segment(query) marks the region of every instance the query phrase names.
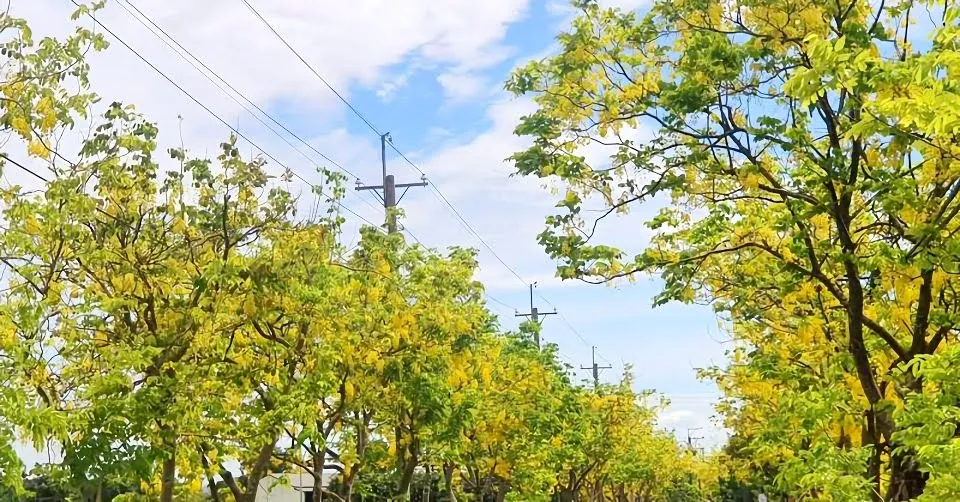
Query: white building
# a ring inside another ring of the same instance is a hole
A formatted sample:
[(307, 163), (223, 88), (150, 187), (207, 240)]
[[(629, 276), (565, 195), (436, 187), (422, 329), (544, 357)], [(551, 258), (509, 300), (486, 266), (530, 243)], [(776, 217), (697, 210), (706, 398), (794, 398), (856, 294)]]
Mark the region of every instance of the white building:
[[(319, 499), (313, 499), (313, 476), (306, 472), (291, 472), (280, 474), (271, 474), (260, 481), (256, 498), (256, 502), (312, 502)], [(328, 487), (332, 479), (337, 473), (332, 470), (324, 470), (323, 486)], [(209, 491), (205, 485), (202, 492), (209, 495)], [(325, 499), (330, 501), (330, 496)]]
[[(313, 496), (314, 478), (307, 472), (291, 472), (282, 474), (270, 475), (261, 480), (255, 502), (312, 502), (316, 500)], [(337, 473), (329, 469), (324, 471), (323, 486), (328, 487), (332, 479)]]

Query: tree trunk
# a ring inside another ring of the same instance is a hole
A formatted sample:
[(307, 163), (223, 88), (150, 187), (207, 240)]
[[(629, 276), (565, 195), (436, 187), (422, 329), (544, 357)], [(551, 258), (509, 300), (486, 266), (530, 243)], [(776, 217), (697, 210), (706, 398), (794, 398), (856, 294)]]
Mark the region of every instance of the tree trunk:
[(412, 480), (415, 469), (417, 465), (417, 461), (414, 457), (407, 461), (406, 461), (403, 469), (402, 476), (398, 485), (396, 494), (399, 499), (408, 498), (410, 485)]
[(568, 484), (565, 486), (560, 486), (558, 493), (559, 502), (578, 502), (577, 492), (576, 475), (573, 469), (570, 469), (568, 473)]
[[(912, 500), (921, 495), (924, 491), (927, 475), (920, 471), (911, 452), (899, 452), (891, 454), (891, 479), (887, 495), (887, 502), (898, 502)], [(898, 445), (891, 445), (891, 450)]]
[(352, 502), (352, 491), (360, 471), (363, 465), (363, 461), (367, 447), (367, 431), (369, 426), (370, 418), (367, 413), (361, 412), (357, 412), (357, 418), (358, 422), (356, 444), (357, 462), (350, 466), (349, 473), (342, 476), (342, 497), (345, 502)]
[(172, 444), (169, 448), (169, 456), (164, 459), (162, 466), (161, 481), (162, 479), (160, 502), (174, 502), (174, 494), (176, 471), (176, 446)]
[(604, 502), (602, 485), (602, 481), (598, 479), (592, 486), (591, 501), (594, 502)]
[(209, 476), (207, 480), (208, 482), (208, 489), (210, 490), (212, 502), (221, 502), (221, 498), (218, 489), (216, 481), (213, 476)]
[(862, 431), (861, 440), (861, 445), (873, 445), (873, 449), (869, 458), (866, 476), (870, 481), (872, 486), (871, 495), (872, 500), (877, 501), (881, 500), (880, 494), (881, 484), (881, 470), (882, 456), (884, 448), (878, 434), (876, 424), (876, 418), (872, 410), (867, 410), (864, 415), (865, 417), (865, 426)]
[[(853, 258), (855, 246), (850, 240), (847, 229), (839, 229), (845, 252), (851, 255), (844, 260), (847, 281), (848, 303), (847, 309), (848, 343), (848, 350), (853, 360), (860, 385), (871, 407), (871, 416), (874, 426), (873, 434), (865, 435), (865, 445), (871, 445), (876, 448), (882, 444), (881, 435), (888, 437), (890, 432), (885, 426), (890, 424), (889, 420), (873, 407), (882, 400), (882, 395), (876, 381), (864, 339), (864, 296), (858, 270)], [(870, 497), (876, 502), (882, 500), (879, 483), (879, 477), (868, 470), (866, 476), (875, 484)], [(839, 217), (839, 223), (847, 226), (849, 218)]]
[[(924, 490), (928, 475), (920, 471), (913, 451), (901, 451), (893, 453), (900, 445), (891, 441), (889, 448), (890, 453), (890, 481), (886, 499), (890, 502), (897, 502), (911, 500), (921, 495)], [(911, 377), (907, 374), (909, 379), (906, 383), (907, 392), (922, 393), (923, 389), (923, 383), (921, 379)], [(913, 350), (925, 350), (922, 340), (918, 342), (915, 337)], [(919, 329), (920, 323), (918, 320), (917, 329)], [(923, 293), (921, 293), (921, 301), (923, 298)]]
[(261, 480), (266, 476), (269, 470), (269, 463), (275, 448), (277, 439), (275, 438), (262, 445), (257, 457), (247, 475), (244, 485), (244, 493), (243, 502), (255, 502), (257, 494), (259, 490)]
[(565, 487), (558, 490), (558, 496), (559, 502), (575, 502), (576, 498), (573, 491), (570, 489)]
[[(846, 279), (847, 300), (848, 350), (853, 359), (857, 375), (863, 391), (870, 405), (873, 430), (864, 446), (871, 445), (877, 450), (885, 444), (890, 452), (893, 447), (891, 438), (896, 428), (890, 412), (876, 409), (876, 405), (883, 399), (883, 392), (877, 381), (864, 338), (865, 319), (864, 314), (864, 293), (857, 264), (855, 260), (857, 245), (850, 232), (851, 222), (850, 210), (852, 195), (848, 190), (839, 197), (832, 192), (834, 218), (844, 255), (843, 263)], [(915, 462), (907, 458), (891, 459), (891, 481), (888, 492), (888, 500), (907, 500), (922, 492), (924, 483), (922, 475), (916, 470)], [(915, 354), (922, 353), (926, 348), (925, 336), (927, 329), (931, 296), (932, 270), (927, 270), (920, 273), (923, 280), (913, 332), (913, 343), (905, 355), (902, 348), (899, 352), (904, 362), (908, 362)], [(871, 495), (874, 501), (884, 500), (880, 492), (879, 479), (880, 466), (869, 465), (867, 475), (876, 488)], [(857, 175), (856, 168), (861, 152), (855, 141), (855, 150), (851, 165), (851, 185)]]
[(496, 502), (504, 502), (506, 495), (509, 490), (508, 485), (504, 482), (497, 482)]
[(409, 498), (409, 489), (416, 468), (419, 462), (419, 441), (415, 435), (411, 434), (411, 439), (409, 444), (406, 448), (408, 456), (401, 456), (402, 476), (397, 487), (396, 496), (398, 499)]
[(355, 483), (356, 475), (355, 468), (351, 469), (350, 473), (348, 475), (342, 476), (342, 484), (341, 488), (342, 494), (341, 494), (344, 501), (348, 502), (352, 501), (352, 495), (353, 487)]
[(326, 458), (326, 453), (325, 446), (317, 447), (318, 453), (313, 456), (312, 463), (313, 489), (313, 500), (317, 502), (322, 502), (324, 486), (323, 485), (323, 476)]
[(432, 480), (430, 467), (431, 466), (427, 465), (425, 470), (426, 474), (426, 478), (422, 500), (424, 502), (430, 502), (430, 494), (432, 486)]
[(453, 486), (453, 477), (455, 466), (452, 464), (444, 464), (443, 469), (445, 488), (447, 492), (448, 496), (448, 500), (451, 502), (457, 502), (457, 498)]
[(200, 445), (199, 451), (202, 464), (207, 480), (208, 487), (213, 502), (221, 502), (221, 499), (215, 478), (213, 474), (212, 467), (207, 457), (207, 451), (203, 445)]

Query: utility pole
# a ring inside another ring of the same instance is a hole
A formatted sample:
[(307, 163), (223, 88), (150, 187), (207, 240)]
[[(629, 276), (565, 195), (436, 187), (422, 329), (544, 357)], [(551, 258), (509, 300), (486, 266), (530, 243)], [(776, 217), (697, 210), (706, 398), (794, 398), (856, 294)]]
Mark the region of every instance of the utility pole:
[(703, 448), (698, 448), (694, 447), (694, 443), (693, 442), (697, 440), (704, 439), (703, 437), (692, 437), (690, 432), (701, 430), (701, 426), (696, 428), (687, 428), (687, 444), (691, 451), (699, 451), (702, 456)]
[[(541, 325), (540, 316), (554, 315), (558, 314), (555, 308), (552, 312), (540, 312), (538, 308), (534, 306), (534, 302), (533, 298), (534, 292), (533, 292), (536, 282), (535, 282), (529, 286), (530, 296), (530, 313), (516, 313), (515, 317), (529, 317), (534, 322)], [(539, 333), (535, 333), (535, 340), (538, 350), (540, 347), (540, 338)]]
[(585, 367), (581, 366), (581, 369), (588, 369), (592, 370), (592, 374), (594, 382), (595, 390), (599, 388), (599, 374), (600, 370), (605, 369), (612, 369), (612, 366), (599, 366), (596, 360), (596, 348), (594, 345), (592, 348), (592, 365), (589, 367)]
[[(687, 428), (687, 444), (689, 449), (694, 452), (699, 452), (700, 456), (703, 456), (704, 448), (696, 448), (692, 445), (694, 445), (694, 441), (699, 440), (704, 438), (702, 437), (695, 437), (691, 436), (691, 432), (703, 429), (700, 427), (696, 428)], [(695, 476), (696, 477), (698, 490), (702, 493), (702, 482), (700, 478), (699, 474), (695, 474), (691, 473), (691, 478)]]
[(372, 190), (382, 201), (386, 212), (388, 233), (392, 234), (397, 231), (397, 227), (396, 216), (393, 210), (399, 202), (396, 196), (396, 189), (401, 187), (405, 189), (401, 195), (400, 200), (410, 187), (425, 187), (428, 185), (426, 175), (423, 175), (420, 182), (416, 183), (404, 183), (396, 184), (394, 175), (387, 175), (386, 156), (386, 145), (388, 141), (393, 141), (389, 133), (381, 134), (381, 149), (382, 181), (382, 185), (363, 185), (358, 178), (357, 183), (356, 190), (360, 191), (365, 190)]

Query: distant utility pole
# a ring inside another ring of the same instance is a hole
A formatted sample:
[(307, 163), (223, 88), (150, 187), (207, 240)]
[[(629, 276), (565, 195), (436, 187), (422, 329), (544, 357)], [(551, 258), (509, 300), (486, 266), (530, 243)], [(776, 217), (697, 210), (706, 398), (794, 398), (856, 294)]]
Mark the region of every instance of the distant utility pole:
[(381, 135), (381, 145), (382, 185), (363, 185), (358, 178), (357, 183), (356, 190), (360, 191), (365, 190), (373, 190), (382, 201), (387, 215), (387, 222), (388, 232), (392, 234), (397, 231), (396, 215), (393, 211), (399, 201), (396, 196), (396, 188), (405, 188), (399, 199), (401, 199), (408, 189), (412, 187), (424, 187), (428, 185), (426, 175), (423, 175), (420, 182), (416, 183), (405, 183), (397, 184), (393, 175), (387, 175), (386, 158), (386, 145), (388, 141), (392, 141), (389, 132)]
[(600, 370), (605, 369), (612, 369), (612, 366), (599, 366), (596, 360), (596, 348), (594, 345), (592, 348), (592, 365), (589, 367), (585, 367), (581, 366), (581, 369), (588, 369), (592, 370), (592, 374), (594, 382), (595, 390), (599, 388), (599, 374)]
[[(536, 282), (535, 282), (529, 286), (530, 294), (530, 313), (516, 313), (515, 317), (529, 317), (534, 322), (541, 325), (540, 316), (554, 315), (558, 314), (555, 308), (553, 312), (539, 312), (538, 308), (534, 306), (533, 299), (533, 292)], [(539, 333), (535, 333), (535, 341), (539, 349), (540, 347), (540, 338)]]
[[(691, 432), (703, 429), (700, 427), (695, 428), (687, 428), (687, 444), (689, 449), (694, 452), (699, 452), (700, 456), (703, 456), (704, 450), (703, 448), (698, 448), (693, 446), (695, 441), (702, 439), (704, 439), (702, 436), (696, 437), (691, 436)], [(700, 478), (699, 474), (690, 473), (691, 478), (695, 476), (696, 477), (698, 489), (702, 492), (702, 482)]]
[(703, 448), (694, 447), (694, 441), (700, 440), (705, 438), (701, 437), (695, 437), (691, 436), (691, 432), (701, 430), (701, 426), (696, 428), (687, 428), (687, 444), (691, 451), (699, 451), (702, 456), (703, 452)]

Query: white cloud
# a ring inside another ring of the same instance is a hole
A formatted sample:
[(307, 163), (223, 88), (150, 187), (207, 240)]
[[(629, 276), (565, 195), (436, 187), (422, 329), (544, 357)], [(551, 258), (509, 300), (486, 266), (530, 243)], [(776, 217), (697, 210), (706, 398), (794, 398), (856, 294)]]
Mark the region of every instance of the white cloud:
[(472, 73), (448, 72), (438, 75), (437, 80), (443, 89), (445, 95), (448, 100), (455, 103), (465, 101), (479, 96), (488, 88), (487, 79), (479, 75)]
[(387, 102), (391, 101), (394, 96), (399, 89), (405, 86), (409, 77), (407, 72), (387, 81), (382, 83), (376, 92), (376, 96), (381, 99), (381, 101)]
[(694, 412), (690, 410), (681, 409), (677, 410), (666, 411), (660, 414), (659, 418), (662, 423), (668, 424), (672, 424), (684, 419), (695, 416)]
[[(414, 60), (420, 65), (456, 69), (479, 69), (498, 62), (511, 53), (502, 43), (508, 25), (522, 17), (530, 0), (495, 0), (479, 3), (466, 0), (452, 0), (440, 3), (411, 0), (361, 0), (320, 4), (289, 0), (251, 1), (285, 38), (336, 88), (347, 96), (355, 84), (379, 90), (386, 98), (406, 81), (404, 74), (384, 82), (384, 71)], [(337, 100), (238, 0), (174, 0), (167, 2), (135, 2), (136, 6), (228, 81), (261, 106), (291, 104), (292, 113), (310, 118), (311, 125), (322, 128), (342, 122), (344, 110)], [(179, 143), (175, 133), (178, 115), (184, 116), (184, 132), (188, 145), (209, 145), (226, 136), (225, 128), (109, 36), (113, 49), (91, 57), (94, 88), (107, 99), (133, 103), (161, 126), (161, 143)], [(197, 98), (233, 125), (244, 113), (238, 105), (224, 95), (120, 8), (125, 0), (112, 1), (99, 16), (103, 23)], [(28, 18), (37, 36), (48, 34), (64, 35), (73, 29), (69, 16), (74, 5), (60, 0), (37, 0), (13, 3), (12, 15)], [(89, 18), (80, 21), (91, 26)]]
[(427, 134), (427, 142), (429, 143), (451, 138), (453, 134), (450, 130), (445, 128), (439, 127), (431, 127)]
[[(522, 99), (502, 99), (491, 104), (486, 113), (490, 126), (487, 130), (474, 137), (450, 142), (428, 158), (423, 160), (422, 166), (440, 186), (453, 185), (454, 193), (448, 194), (458, 198), (468, 195), (475, 196), (477, 189), (500, 192), (516, 190), (527, 191), (537, 185), (515, 179), (507, 183), (509, 177), (514, 171), (513, 164), (506, 159), (511, 155), (527, 146), (528, 141), (512, 133), (521, 116), (531, 113), (535, 110), (535, 106), (531, 101)], [(469, 193), (463, 191), (469, 188)]]
[(687, 442), (688, 437), (694, 447), (703, 448), (707, 451), (718, 448), (726, 442), (729, 433), (715, 416), (714, 404), (720, 397), (715, 394), (703, 393), (699, 394), (675, 394), (666, 396), (671, 402), (661, 413), (658, 418), (658, 425), (663, 429), (673, 432), (678, 441)]
[[(379, 90), (381, 99), (387, 99), (407, 82), (411, 71), (431, 68), (438, 72), (472, 72), (498, 62), (512, 52), (502, 44), (508, 25), (523, 17), (529, 0), (496, 0), (479, 4), (465, 0), (453, 0), (440, 4), (410, 0), (364, 0), (320, 6), (293, 0), (251, 1), (323, 76), (347, 98), (357, 85)], [(240, 91), (263, 108), (279, 107), (288, 124), (309, 124), (311, 131), (324, 131), (311, 144), (363, 178), (379, 171), (379, 146), (364, 138), (349, 136), (343, 128), (346, 109), (241, 3), (233, 0), (176, 0), (162, 3), (133, 2), (148, 16)], [(216, 145), (228, 136), (228, 128), (166, 81), (109, 35), (111, 50), (90, 57), (93, 88), (108, 102), (136, 103), (138, 109), (160, 125), (159, 152), (182, 143), (196, 155), (216, 155)], [(97, 18), (197, 99), (277, 159), (312, 181), (319, 181), (312, 164), (331, 166), (329, 162), (290, 138), (299, 154), (264, 128), (120, 7), (127, 0), (116, 0)], [(50, 34), (62, 37), (74, 29), (69, 17), (73, 5), (59, 0), (15, 1), (11, 14), (28, 19), (37, 38)], [(352, 189), (345, 204), (372, 221), (379, 222), (383, 214), (356, 199)], [(14, 170), (8, 170), (9, 182), (30, 186), (33, 182)], [(304, 187), (293, 187), (302, 194), (303, 205), (311, 206), (314, 196)], [(303, 137), (313, 136), (292, 125)], [(80, 22), (92, 26), (91, 20), (82, 17)], [(257, 150), (241, 141), (242, 149)]]
[[(440, 188), (444, 195), (494, 250), (529, 283), (537, 280), (542, 288), (568, 288), (586, 286), (582, 281), (562, 281), (555, 277), (556, 263), (549, 258), (537, 241), (537, 235), (543, 231), (545, 217), (556, 212), (556, 195), (550, 188), (559, 188), (557, 180), (541, 180), (534, 177), (513, 177), (516, 168), (507, 157), (528, 147), (528, 138), (518, 137), (513, 132), (521, 117), (535, 111), (536, 105), (528, 99), (512, 99), (504, 97), (491, 103), (486, 112), (489, 128), (473, 137), (455, 139), (440, 145), (428, 155), (414, 155), (432, 183)], [(427, 243), (440, 246), (450, 242), (460, 242), (480, 249), (481, 270), (478, 275), (489, 291), (514, 291), (523, 289), (523, 283), (498, 260), (441, 202), (422, 190), (407, 196), (404, 207), (407, 218), (405, 225)], [(645, 205), (632, 214), (613, 216), (599, 227), (598, 242), (621, 246), (629, 252), (639, 251), (653, 233), (642, 224), (660, 205)], [(579, 151), (597, 168), (609, 163), (609, 156), (616, 149), (592, 143)], [(623, 138), (642, 143), (653, 135), (649, 129), (640, 126), (621, 133)], [(590, 218), (596, 213), (586, 213)]]
[[(520, 117), (534, 109), (530, 101), (505, 99), (492, 103), (487, 111), (490, 128), (471, 138), (459, 138), (442, 144), (427, 156), (417, 156), (421, 168), (428, 174), (430, 180), (457, 209), (489, 246), (528, 282), (540, 281), (543, 288), (560, 282), (552, 278), (556, 267), (546, 256), (536, 241), (536, 235), (543, 229), (543, 218), (551, 211), (554, 204), (553, 197), (542, 188), (538, 180), (527, 178), (510, 178), (514, 170), (507, 157), (525, 147), (527, 140), (513, 135), (513, 129)], [(482, 278), (490, 291), (501, 289), (511, 290), (522, 288), (523, 284), (489, 252), (438, 197), (430, 196), (430, 188), (409, 194), (403, 205), (407, 216), (405, 225), (426, 243), (443, 247), (453, 241), (480, 249), (481, 272), (478, 277)]]

